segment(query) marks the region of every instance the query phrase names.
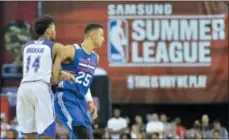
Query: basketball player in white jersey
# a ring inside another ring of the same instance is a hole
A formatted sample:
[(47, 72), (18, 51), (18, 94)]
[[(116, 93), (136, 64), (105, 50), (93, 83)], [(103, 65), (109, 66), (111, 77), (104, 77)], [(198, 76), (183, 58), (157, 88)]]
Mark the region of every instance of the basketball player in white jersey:
[(51, 88), (51, 84), (57, 84), (61, 80), (70, 80), (74, 77), (69, 73), (60, 71), (61, 61), (66, 58), (61, 54), (63, 47), (61, 44), (53, 42), (52, 40), (55, 40), (56, 32), (54, 23), (52, 18), (48, 16), (43, 16), (38, 18), (35, 22), (34, 29), (35, 33), (39, 36), (37, 40), (33, 40), (26, 43), (23, 47), (22, 53), (23, 55), (23, 78), (19, 87), (17, 97), (17, 119), (19, 124), (19, 128), (22, 134), (24, 134), (26, 138), (37, 138), (37, 134), (41, 138), (55, 138), (55, 117), (53, 107), (52, 95)]

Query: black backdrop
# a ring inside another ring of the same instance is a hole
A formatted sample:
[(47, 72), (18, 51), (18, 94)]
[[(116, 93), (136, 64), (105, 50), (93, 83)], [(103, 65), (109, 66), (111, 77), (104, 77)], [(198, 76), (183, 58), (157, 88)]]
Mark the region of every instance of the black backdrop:
[(110, 90), (109, 79), (107, 75), (102, 75), (98, 76), (95, 76), (92, 82), (91, 88), (91, 92), (93, 97), (98, 97), (99, 99), (99, 111), (98, 113), (99, 117), (99, 124), (102, 128), (106, 127), (108, 119), (111, 117), (111, 101)]

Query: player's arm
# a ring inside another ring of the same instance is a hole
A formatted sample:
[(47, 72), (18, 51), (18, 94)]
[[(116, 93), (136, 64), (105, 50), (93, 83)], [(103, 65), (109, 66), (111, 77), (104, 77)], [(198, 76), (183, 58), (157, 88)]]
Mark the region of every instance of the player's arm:
[[(67, 64), (73, 61), (75, 53), (74, 48), (72, 45), (67, 45), (65, 46), (61, 49), (62, 57), (61, 63)], [(60, 76), (60, 80), (68, 80), (72, 81), (70, 80), (74, 79), (74, 77), (73, 72), (69, 71), (65, 71), (61, 70)], [(72, 77), (73, 78), (68, 79), (68, 74), (70, 73)]]
[(91, 92), (90, 88), (89, 88), (85, 96), (85, 99), (88, 105), (90, 111), (93, 112), (94, 108), (95, 108), (92, 95), (91, 96)]
[(53, 47), (53, 53), (52, 51), (53, 55), (53, 59), (54, 61), (52, 70), (51, 83), (55, 85), (58, 84), (60, 77), (59, 78), (61, 69), (61, 64), (62, 56), (61, 51), (63, 47), (63, 45), (58, 43), (55, 43)]
[(93, 101), (93, 98), (92, 97), (90, 88), (89, 88), (85, 96), (85, 98), (87, 102), (90, 112), (91, 110), (92, 115), (92, 119), (95, 120), (97, 118), (98, 114), (97, 113), (97, 109)]
[(74, 60), (75, 53), (75, 49), (73, 45), (66, 45), (62, 48), (62, 52), (63, 58), (62, 63), (67, 64)]
[(71, 60), (72, 58), (72, 52), (71, 52), (72, 50), (67, 47), (65, 47), (61, 44), (59, 43), (55, 43), (53, 47), (53, 56), (54, 62), (52, 72), (51, 83), (55, 85), (56, 83), (57, 85), (60, 80), (69, 80), (74, 77), (74, 76), (69, 73), (65, 72), (66, 71), (61, 71), (61, 62), (63, 62), (67, 60)]

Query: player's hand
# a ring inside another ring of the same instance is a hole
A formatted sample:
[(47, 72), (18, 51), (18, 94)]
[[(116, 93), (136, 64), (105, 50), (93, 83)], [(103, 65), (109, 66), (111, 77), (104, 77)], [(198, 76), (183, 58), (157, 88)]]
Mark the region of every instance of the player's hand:
[(61, 71), (60, 75), (61, 79), (62, 80), (66, 80), (71, 81), (71, 82), (75, 80), (75, 76), (74, 76), (73, 72), (67, 71)]
[(94, 120), (98, 117), (97, 110), (97, 109), (93, 102), (89, 102), (88, 105), (90, 110), (92, 114), (92, 119)]
[(98, 117), (97, 110), (97, 109), (96, 106), (92, 112), (92, 119), (94, 120)]

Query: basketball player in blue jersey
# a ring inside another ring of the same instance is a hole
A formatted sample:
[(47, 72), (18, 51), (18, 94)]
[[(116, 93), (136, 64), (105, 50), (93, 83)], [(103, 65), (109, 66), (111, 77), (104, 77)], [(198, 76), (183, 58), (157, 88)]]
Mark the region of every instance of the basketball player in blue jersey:
[(55, 108), (57, 118), (66, 126), (70, 134), (70, 138), (88, 139), (92, 138), (92, 125), (87, 113), (86, 105), (88, 104), (91, 111), (94, 119), (97, 117), (97, 111), (95, 106), (94, 106), (92, 98), (90, 92), (90, 86), (93, 78), (94, 72), (99, 61), (99, 57), (93, 50), (96, 48), (100, 48), (104, 42), (104, 34), (103, 27), (98, 24), (88, 24), (84, 31), (85, 35), (84, 37), (84, 41), (80, 44), (69, 45), (65, 47), (64, 55), (69, 56), (62, 64), (62, 69), (66, 71), (73, 71), (75, 75), (75, 81), (70, 82), (65, 80), (61, 81), (58, 85), (56, 91), (54, 102)]
[(33, 40), (26, 43), (23, 47), (22, 53), (23, 57), (23, 76), (17, 95), (17, 104), (16, 109), (19, 126), (20, 131), (24, 134), (26, 139), (31, 139), (29, 138), (37, 139), (37, 134), (42, 138), (55, 138), (55, 121), (52, 97), (52, 94), (50, 88), (50, 84), (57, 84), (60, 79), (72, 80), (70, 79), (74, 76), (69, 73), (60, 71), (61, 63), (62, 60), (65, 60), (65, 58), (62, 54), (63, 45), (54, 42), (51, 40), (55, 40), (56, 32), (54, 23), (52, 18), (48, 16), (43, 16), (36, 19), (34, 27), (35, 32), (39, 36), (37, 40)]

